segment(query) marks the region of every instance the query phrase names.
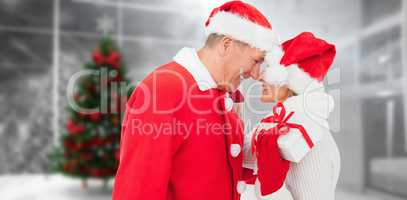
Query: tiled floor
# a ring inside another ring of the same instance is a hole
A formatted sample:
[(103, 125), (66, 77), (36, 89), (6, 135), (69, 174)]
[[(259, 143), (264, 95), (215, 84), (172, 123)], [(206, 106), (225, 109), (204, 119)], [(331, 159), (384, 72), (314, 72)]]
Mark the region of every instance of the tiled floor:
[[(111, 182), (109, 188), (104, 190), (102, 182), (98, 181), (89, 181), (89, 185), (87, 189), (82, 189), (80, 181), (57, 175), (50, 176), (38, 175), (9, 175), (0, 177), (0, 188), (1, 200), (111, 200)], [(337, 200), (404, 200), (406, 199), (394, 197), (375, 191), (370, 191), (366, 194), (358, 194), (346, 192), (338, 189)], [(255, 200), (253, 193), (253, 188), (249, 187), (242, 197), (242, 200)]]

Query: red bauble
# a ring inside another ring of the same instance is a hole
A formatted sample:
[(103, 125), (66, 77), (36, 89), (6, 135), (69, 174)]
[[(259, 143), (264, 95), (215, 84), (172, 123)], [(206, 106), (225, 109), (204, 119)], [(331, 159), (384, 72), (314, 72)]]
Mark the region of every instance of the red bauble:
[(92, 159), (93, 157), (94, 156), (90, 153), (81, 153), (80, 158), (82, 159), (80, 160), (88, 161)]
[(69, 140), (65, 139), (63, 143), (64, 143), (64, 147), (69, 149), (70, 146), (71, 148), (71, 142)]
[(102, 116), (102, 113), (98, 112), (96, 112), (91, 114), (90, 113), (89, 118), (94, 122), (96, 122), (100, 120)]
[(88, 171), (91, 176), (96, 177), (102, 177), (112, 175), (114, 175), (115, 171), (114, 169), (106, 168), (99, 169), (97, 168), (89, 168)]
[(97, 49), (93, 52), (92, 57), (94, 62), (98, 65), (109, 65), (116, 69), (118, 69), (120, 66), (120, 55), (118, 52), (114, 51), (112, 52), (107, 56), (101, 54), (99, 49)]
[(103, 145), (104, 144), (104, 140), (97, 136), (93, 138), (85, 143), (86, 147), (98, 147)]
[(104, 140), (99, 137), (96, 137), (93, 142), (94, 145), (97, 146), (102, 146), (104, 144)]
[(75, 135), (82, 133), (86, 130), (86, 127), (82, 124), (75, 123), (75, 122), (70, 119), (67, 122), (66, 127), (69, 133)]
[(82, 149), (84, 147), (86, 147), (81, 143), (75, 143), (67, 139), (65, 140), (64, 141), (64, 146), (67, 150), (74, 151), (78, 151)]
[(85, 119), (86, 118), (86, 114), (79, 112), (77, 113), (80, 119)]
[(89, 170), (88, 170), (90, 175), (96, 177), (100, 177), (102, 174), (100, 169), (94, 168), (89, 168)]

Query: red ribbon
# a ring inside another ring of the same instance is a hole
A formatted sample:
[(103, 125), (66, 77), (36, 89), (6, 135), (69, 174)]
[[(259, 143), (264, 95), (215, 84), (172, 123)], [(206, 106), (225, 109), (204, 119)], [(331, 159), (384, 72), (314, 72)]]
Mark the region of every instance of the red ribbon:
[(107, 56), (101, 54), (99, 50), (96, 50), (93, 54), (93, 58), (94, 62), (98, 65), (108, 64), (117, 69), (118, 67), (119, 69), (120, 54), (116, 52), (112, 52)]
[[(268, 117), (261, 120), (261, 123), (277, 123), (276, 127), (275, 127), (278, 132), (278, 134), (283, 135), (287, 134), (289, 132), (290, 128), (294, 128), (299, 130), (302, 134), (303, 137), (310, 148), (311, 148), (315, 145), (314, 144), (311, 139), (304, 127), (301, 125), (287, 122), (292, 116), (294, 113), (293, 111), (289, 113), (286, 118), (286, 110), (284, 106), (280, 101), (276, 106), (273, 107), (273, 115)], [(258, 132), (257, 128), (252, 138), (252, 152), (255, 153), (256, 151), (256, 145), (257, 143), (256, 136), (262, 134), (266, 131), (262, 130), (258, 135), (257, 132)], [(279, 113), (278, 109), (281, 109)]]

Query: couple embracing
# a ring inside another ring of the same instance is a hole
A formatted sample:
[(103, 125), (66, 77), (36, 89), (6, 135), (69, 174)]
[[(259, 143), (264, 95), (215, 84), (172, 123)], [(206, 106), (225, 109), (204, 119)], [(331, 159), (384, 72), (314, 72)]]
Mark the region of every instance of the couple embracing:
[[(280, 43), (277, 39), (270, 23), (255, 7), (240, 1), (230, 1), (214, 9), (205, 23), (206, 41), (202, 49), (183, 48), (174, 57), (172, 61), (157, 68), (140, 82), (127, 103), (121, 131), (120, 162), (114, 183), (113, 200), (238, 200), (248, 184), (254, 184), (257, 199), (302, 200), (333, 200), (339, 175), (340, 163), (339, 151), (329, 129), (327, 119), (333, 108), (333, 98), (325, 92), (323, 81), (335, 56), (335, 47), (309, 32), (304, 32), (290, 40)], [(252, 131), (244, 134), (244, 123), (239, 115), (237, 105), (244, 103), (244, 98), (238, 87), (241, 81), (250, 78), (263, 82), (261, 101), (276, 103)], [(260, 66), (264, 61), (267, 66), (265, 70), (261, 70)]]

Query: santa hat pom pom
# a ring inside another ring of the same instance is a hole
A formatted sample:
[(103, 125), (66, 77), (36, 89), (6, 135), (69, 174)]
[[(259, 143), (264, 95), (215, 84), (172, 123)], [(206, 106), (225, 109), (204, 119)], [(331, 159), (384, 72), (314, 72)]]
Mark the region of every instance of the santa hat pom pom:
[(230, 152), (232, 156), (232, 157), (236, 157), (240, 154), (241, 150), (241, 146), (238, 144), (231, 144), (230, 148)]
[(245, 182), (243, 181), (238, 181), (236, 188), (237, 186), (237, 191), (240, 195), (241, 194), (245, 191), (247, 186)]

